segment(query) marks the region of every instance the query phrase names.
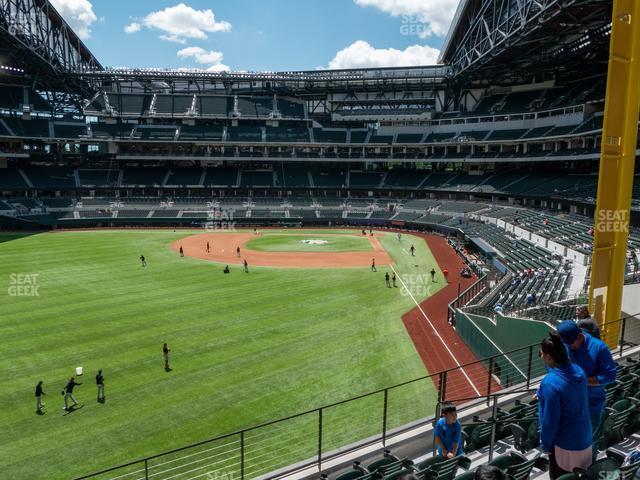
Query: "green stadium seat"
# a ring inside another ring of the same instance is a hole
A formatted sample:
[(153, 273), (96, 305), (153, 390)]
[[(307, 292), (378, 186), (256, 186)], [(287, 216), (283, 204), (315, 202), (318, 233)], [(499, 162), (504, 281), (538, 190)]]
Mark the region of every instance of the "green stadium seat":
[(493, 459), (489, 464), (489, 465), (497, 467), (504, 471), (508, 476), (514, 480), (524, 480), (528, 479), (534, 467), (538, 468), (539, 470), (546, 471), (548, 468), (548, 460), (539, 455), (532, 459), (528, 459), (523, 455), (512, 450), (509, 454), (501, 455)]
[(416, 476), (429, 480), (453, 480), (459, 467), (464, 469), (468, 469), (471, 463), (470, 459), (465, 456), (458, 456), (451, 459), (447, 459), (442, 456), (438, 455), (430, 458), (416, 465)]
[(633, 479), (640, 468), (640, 461), (635, 462), (628, 465), (622, 466), (626, 457), (625, 453), (615, 449), (611, 448), (606, 451), (606, 457), (598, 460), (591, 465), (587, 470), (575, 469), (574, 472), (560, 476), (557, 480), (600, 480), (604, 479), (617, 480), (629, 480)]
[(627, 437), (629, 433), (628, 422), (631, 415), (637, 411), (637, 403), (629, 399), (623, 399), (616, 402), (610, 407), (606, 407), (605, 412), (605, 417), (602, 426), (602, 432), (598, 441), (599, 449), (603, 450), (621, 441)]

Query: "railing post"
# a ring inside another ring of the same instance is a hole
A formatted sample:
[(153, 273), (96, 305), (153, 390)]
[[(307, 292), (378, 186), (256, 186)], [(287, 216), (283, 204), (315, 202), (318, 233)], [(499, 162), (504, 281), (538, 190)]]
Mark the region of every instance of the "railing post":
[(386, 435), (387, 429), (388, 395), (388, 389), (384, 389), (384, 399), (383, 414), (382, 437), (382, 442), (383, 446), (386, 446)]
[(528, 360), (527, 371), (526, 385), (527, 391), (530, 387), (531, 379), (532, 366), (533, 356), (533, 345), (529, 345), (529, 356)]
[(494, 364), (495, 360), (493, 356), (491, 358), (490, 356), (489, 367), (488, 375), (487, 394), (487, 406), (491, 405), (490, 404), (491, 396), (490, 398), (491, 393), (492, 379), (492, 373), (494, 369)]
[(245, 438), (244, 431), (241, 431), (240, 436), (240, 476), (241, 480), (244, 480), (245, 468)]
[(622, 323), (620, 337), (620, 355), (622, 355), (624, 346), (624, 341), (626, 324), (627, 317), (623, 317), (622, 319)]
[(439, 403), (443, 403), (445, 401), (446, 395), (446, 390), (447, 372), (445, 371), (441, 371), (439, 377), (439, 390), (438, 394), (439, 399)]
[(322, 470), (322, 453), (323, 431), (323, 410), (321, 407), (318, 411), (318, 471), (321, 472)]
[(145, 474), (145, 480), (148, 480), (148, 459), (145, 458), (144, 462)]
[(493, 458), (493, 452), (495, 443), (496, 435), (496, 429), (497, 421), (496, 423), (497, 409), (497, 395), (493, 397), (492, 418), (491, 440), (490, 444), (489, 457), (489, 462), (491, 462)]

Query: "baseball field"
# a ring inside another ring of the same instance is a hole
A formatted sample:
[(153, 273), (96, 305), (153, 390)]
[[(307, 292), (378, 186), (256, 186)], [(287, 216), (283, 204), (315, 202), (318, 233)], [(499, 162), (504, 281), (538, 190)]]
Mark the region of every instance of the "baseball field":
[[(56, 232), (33, 235), (0, 234), (0, 426), (0, 477), (16, 479), (71, 478), (380, 389), (428, 374), (403, 323), (401, 316), (444, 286), (444, 282), (429, 283), (407, 296), (401, 286), (386, 288), (384, 276), (387, 271), (407, 279), (435, 268), (440, 279), (442, 274), (424, 239), (381, 231), (368, 236), (353, 230), (277, 230), (204, 233), (200, 230), (109, 230)], [(313, 456), (317, 451), (317, 419), (283, 423), (268, 442), (247, 449), (264, 460), (253, 462), (252, 476)], [(379, 432), (382, 406), (379, 396), (326, 410), (323, 449), (327, 451)], [(435, 394), (432, 382), (423, 382), (394, 390), (389, 401), (389, 429), (432, 414)], [(85, 372), (73, 393), (80, 404), (69, 412), (63, 410), (61, 388), (79, 365)], [(98, 369), (104, 370), (106, 402), (97, 403), (94, 377)], [(35, 412), (34, 387), (42, 379), (46, 405), (41, 415)], [(166, 341), (170, 348), (170, 370), (164, 370), (161, 348)], [(277, 447), (277, 462), (267, 451)], [(247, 259), (249, 272), (243, 272), (242, 260)], [(408, 253), (411, 244), (415, 245), (415, 258)], [(142, 267), (139, 256), (144, 254), (147, 265)], [(230, 274), (223, 274), (223, 266), (229, 265)], [(377, 273), (370, 268), (375, 257)], [(176, 250), (183, 246), (184, 258)]]

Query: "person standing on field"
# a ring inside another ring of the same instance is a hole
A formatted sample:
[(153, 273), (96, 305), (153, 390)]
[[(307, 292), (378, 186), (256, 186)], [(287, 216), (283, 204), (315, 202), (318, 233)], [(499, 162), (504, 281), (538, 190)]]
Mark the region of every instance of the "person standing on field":
[(412, 246), (411, 244), (410, 249), (411, 256), (415, 256), (415, 248), (413, 244)]
[(244, 258), (243, 264), (244, 268), (244, 272), (247, 273), (249, 273), (248, 264), (247, 260), (245, 259)]
[(164, 362), (164, 366), (165, 370), (169, 370), (169, 352), (171, 351), (168, 346), (167, 343), (164, 343), (162, 350)]
[(146, 261), (144, 255), (140, 255), (141, 266), (144, 267), (146, 267)]
[(391, 288), (390, 281), (390, 276), (388, 272), (386, 272), (385, 277), (385, 281), (387, 288)]
[(100, 402), (104, 402), (105, 398), (104, 391), (104, 379), (102, 374), (102, 370), (99, 370), (96, 376), (97, 394), (97, 401)]
[(72, 406), (76, 406), (78, 403), (76, 399), (73, 395), (73, 391), (74, 387), (83, 384), (78, 382), (75, 382), (74, 377), (70, 377), (67, 383), (61, 392), (64, 396), (64, 405), (63, 410), (66, 411), (68, 410), (68, 400), (70, 399), (74, 402)]
[(41, 402), (41, 396), (46, 395), (43, 390), (42, 383), (43, 385), (43, 381), (39, 381), (37, 385), (35, 390), (36, 406), (36, 411), (37, 413), (41, 413), (43, 405), (44, 406), (46, 405)]

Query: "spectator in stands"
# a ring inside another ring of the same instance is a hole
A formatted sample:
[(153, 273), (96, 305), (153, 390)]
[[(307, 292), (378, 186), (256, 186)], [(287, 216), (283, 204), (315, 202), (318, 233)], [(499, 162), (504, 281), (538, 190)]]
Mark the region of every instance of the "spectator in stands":
[(42, 407), (46, 405), (42, 403), (41, 398), (42, 395), (46, 395), (43, 390), (42, 383), (43, 385), (43, 381), (39, 381), (37, 385), (35, 390), (36, 406), (36, 412), (41, 414), (42, 408)]
[(574, 468), (588, 468), (592, 462), (592, 434), (590, 425), (586, 375), (581, 368), (570, 361), (567, 350), (560, 335), (552, 332), (541, 342), (539, 354), (549, 371), (540, 384), (537, 395), (539, 401), (540, 443), (541, 449), (549, 454), (550, 465), (549, 470), (550, 479), (554, 480), (564, 474), (572, 472)]
[(503, 470), (495, 466), (487, 464), (481, 466), (476, 469), (474, 476), (474, 480), (507, 480), (507, 477)]
[(444, 268), (443, 268), (442, 272), (446, 283), (447, 281), (448, 283), (448, 276), (449, 272), (448, 269)]
[(442, 417), (436, 423), (434, 431), (434, 443), (438, 454), (446, 458), (452, 458), (463, 455), (461, 430), (461, 426), (457, 418), (457, 410), (455, 404), (445, 404), (442, 409)]
[(499, 303), (497, 303), (494, 307), (494, 312), (497, 314), (502, 314), (503, 312), (503, 308), (501, 304)]
[(596, 321), (590, 316), (589, 311), (587, 306), (578, 306), (576, 309), (576, 322), (581, 329), (586, 331), (594, 338), (600, 339), (600, 329)]
[(557, 330), (563, 341), (569, 348), (569, 353), (571, 361), (582, 368), (588, 380), (588, 389), (589, 411), (592, 429), (593, 441), (593, 459), (597, 458), (597, 441), (600, 435), (605, 407), (605, 386), (616, 381), (617, 368), (609, 348), (603, 341), (593, 337), (583, 330), (574, 322), (569, 319), (558, 324)]
[(536, 303), (536, 296), (534, 292), (531, 292), (527, 294), (526, 301), (527, 305), (532, 305)]

